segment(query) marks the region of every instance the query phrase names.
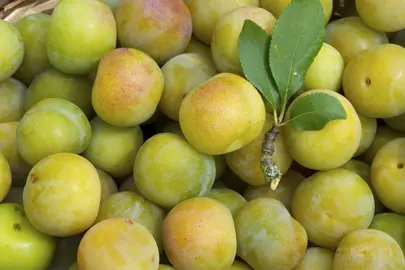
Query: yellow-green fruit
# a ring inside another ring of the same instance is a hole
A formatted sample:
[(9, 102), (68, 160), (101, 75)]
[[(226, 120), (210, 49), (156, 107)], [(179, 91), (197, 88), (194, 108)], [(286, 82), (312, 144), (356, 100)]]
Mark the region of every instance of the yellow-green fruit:
[(27, 85), (31, 83), (35, 76), (39, 74), (51, 66), (46, 51), (45, 43), (51, 19), (50, 15), (42, 13), (38, 13), (25, 16), (14, 24), (19, 31), (22, 37), (24, 45), (24, 58), (19, 68), (13, 76)]
[(184, 98), (180, 108), (180, 125), (184, 135), (190, 143), (197, 149), (202, 152), (213, 155), (219, 155), (231, 152), (239, 149), (251, 142), (259, 135), (263, 127), (266, 116), (265, 107), (262, 99), (255, 87), (242, 77), (229, 73), (221, 73), (216, 75), (188, 93), (186, 97)]
[(333, 270), (382, 270), (394, 270), (405, 269), (405, 261), (403, 253), (398, 243), (390, 236), (382, 231), (371, 229), (363, 229), (352, 232), (348, 235), (340, 242), (335, 255), (333, 263)]
[(96, 223), (106, 219), (117, 217), (130, 219), (142, 225), (149, 230), (149, 231), (153, 236), (158, 246), (160, 251), (163, 251), (162, 240), (162, 231), (163, 221), (165, 214), (161, 208), (146, 200), (140, 195), (129, 191), (125, 191), (114, 194), (106, 200), (101, 203)]
[(213, 269), (220, 270), (226, 270), (230, 268), (235, 258), (237, 246), (234, 223), (231, 213), (222, 203), (210, 198), (200, 197), (186, 200), (175, 206), (168, 214), (164, 221), (163, 228), (163, 241), (166, 254), (172, 265), (178, 270), (209, 270)]
[(405, 112), (405, 77), (401, 77), (405, 69), (405, 48), (394, 44), (383, 44), (366, 51), (362, 53), (348, 64), (345, 70), (343, 78), (343, 88), (345, 96), (352, 104), (357, 111), (365, 116), (376, 118), (387, 118), (397, 116)]
[(362, 130), (360, 144), (355, 154), (354, 153), (354, 157), (356, 157), (364, 153), (371, 145), (373, 141), (377, 131), (377, 120), (374, 118), (367, 117), (362, 115), (358, 113), (359, 118), (361, 123)]
[(119, 127), (129, 127), (137, 125), (147, 121), (154, 114), (156, 110), (163, 91), (164, 78), (162, 72), (156, 62), (149, 56), (143, 52), (135, 49), (127, 48), (119, 48), (105, 55), (99, 65), (96, 78), (93, 86), (92, 99), (92, 103), (95, 110), (99, 117), (109, 124)]
[(272, 198), (278, 200), (290, 211), (291, 209), (291, 204), (294, 192), (300, 183), (304, 181), (305, 177), (297, 172), (292, 170), (288, 170), (286, 174), (284, 174), (276, 190), (272, 190), (269, 185), (255, 186), (249, 186), (244, 193), (244, 197), (249, 201), (259, 198)]
[(0, 153), (0, 203), (2, 202), (7, 195), (11, 187), (12, 179), (12, 177), (9, 165), (6, 159), (3, 154)]
[(396, 131), (400, 132), (405, 133), (405, 113), (402, 114), (391, 118), (387, 118), (383, 119), (386, 124), (390, 127)]
[(88, 230), (83, 237), (79, 246), (77, 259), (78, 269), (93, 270), (157, 270), (159, 265), (159, 253), (157, 245), (153, 237), (145, 227), (132, 220), (124, 218), (112, 218), (99, 222)]
[(110, 175), (103, 171), (99, 169), (97, 169), (98, 175), (100, 180), (101, 188), (101, 198), (100, 200), (101, 202), (109, 198), (113, 194), (118, 192), (118, 189), (116, 184), (114, 180)]
[(164, 64), (161, 70), (162, 70), (164, 77), (164, 89), (159, 105), (160, 110), (168, 117), (173, 120), (178, 121), (179, 119), (179, 111), (181, 103), (188, 92), (212, 77), (217, 73), (215, 68), (211, 62), (207, 61), (205, 57), (199, 54), (191, 53), (186, 53), (174, 57)]
[(185, 53), (195, 53), (205, 57), (206, 60), (212, 63), (213, 63), (212, 57), (211, 48), (194, 37), (192, 37), (185, 51)]
[(65, 73), (70, 74), (90, 74), (97, 66), (102, 57), (109, 51), (113, 50), (116, 46), (117, 34), (116, 25), (113, 14), (108, 6), (98, 1), (92, 0), (66, 0), (58, 2), (54, 9), (46, 40), (46, 52), (52, 66)]
[[(171, 58), (184, 52), (191, 38), (192, 32), (192, 20), (190, 12), (183, 0), (172, 0), (168, 1), (156, 0), (121, 0), (121, 3), (115, 12), (118, 32), (118, 39), (121, 46), (138, 49), (148, 54), (157, 62), (161, 65)], [(134, 14), (141, 14), (141, 16), (134, 16)]]
[(236, 259), (229, 270), (251, 270), (252, 268), (246, 264), (239, 261), (236, 261)]
[(338, 92), (341, 86), (344, 68), (344, 61), (339, 51), (327, 43), (323, 43), (323, 45), (312, 63), (306, 73), (303, 87), (307, 90), (316, 89), (327, 89), (332, 90)]
[(378, 197), (385, 206), (393, 211), (401, 214), (405, 214), (405, 202), (402, 200), (405, 195), (405, 185), (402, 180), (405, 176), (405, 138), (398, 138), (386, 143), (377, 153), (372, 163), (371, 170), (371, 181), (376, 193)]
[(215, 163), (216, 168), (216, 172), (215, 179), (217, 180), (223, 176), (227, 168), (227, 165), (225, 157), (222, 155), (215, 155), (217, 156), (213, 156)]
[[(225, 157), (228, 165), (232, 170), (237, 175), (244, 181), (250, 185), (255, 186), (266, 185), (260, 163), (262, 153), (262, 149), (265, 138), (265, 133), (271, 129), (274, 123), (272, 114), (267, 114), (266, 120), (262, 130), (259, 136), (248, 144), (240, 149), (226, 154)], [(273, 160), (283, 174), (291, 167), (293, 160), (286, 146), (284, 136), (285, 134), (282, 128), (274, 143), (275, 151), (273, 155)]]
[(23, 204), (23, 187), (11, 187), (6, 197), (4, 198), (3, 203), (18, 203)]
[(332, 270), (333, 266), (334, 252), (330, 250), (325, 248), (316, 247), (312, 247), (307, 250), (305, 255), (302, 261), (295, 267), (291, 270)]
[(215, 162), (212, 156), (206, 155), (198, 151), (194, 148), (184, 139), (177, 135), (169, 133), (160, 133), (147, 140), (141, 147), (136, 157), (134, 165), (134, 178), (136, 186), (142, 195), (156, 204), (166, 208), (172, 208), (180, 202), (190, 198), (205, 195), (211, 188), (215, 179), (216, 168), (215, 167)]
[(218, 21), (226, 14), (237, 8), (242, 7), (250, 6), (257, 7), (259, 4), (259, 0), (223, 0), (219, 1), (215, 0), (188, 0), (187, 5), (190, 11), (192, 17), (193, 27), (193, 34), (200, 40), (209, 46), (211, 44), (211, 40), (214, 29)]
[(25, 111), (24, 108), (24, 100), (26, 96), (27, 88), (23, 83), (13, 78), (9, 78), (2, 81), (0, 81), (0, 123), (18, 121), (23, 117)]
[(91, 126), (86, 116), (79, 107), (67, 100), (56, 98), (47, 98), (37, 103), (29, 110), (26, 113), (19, 123), (16, 136), (17, 142), (17, 148), (22, 157), (28, 164), (32, 166), (42, 159), (52, 154), (64, 152), (79, 154), (83, 152), (88, 146), (90, 142), (92, 133)]
[(355, 0), (356, 4), (356, 9), (359, 15), (364, 22), (372, 28), (384, 32), (393, 32), (401, 30), (405, 28), (405, 3), (401, 0), (387, 0), (383, 2), (376, 0)]
[(123, 177), (131, 174), (136, 155), (144, 140), (141, 128), (138, 126), (123, 128), (113, 126), (96, 117), (91, 121), (92, 133), (92, 137), (89, 145), (83, 154), (86, 158), (92, 162), (96, 167), (101, 169), (108, 173), (114, 177)]
[(92, 83), (90, 79), (86, 76), (67, 75), (55, 69), (49, 69), (37, 75), (31, 84), (29, 85), (27, 95), (25, 101), (25, 109), (27, 110), (34, 106), (38, 102), (47, 98), (59, 98), (67, 100), (75, 104), (89, 117), (93, 116), (94, 112), (91, 101)]
[(12, 186), (24, 186), (29, 172), (31, 168), (22, 158), (17, 149), (16, 132), (19, 122), (8, 122), (6, 123), (0, 123), (0, 153), (2, 153), (7, 160), (12, 174)]
[(266, 270), (270, 269), (285, 270), (290, 270), (298, 264), (304, 257), (307, 246), (307, 235), (302, 225), (295, 220), (289, 213), (287, 209), (277, 200), (269, 198), (260, 198), (248, 202), (235, 216), (235, 223), (238, 245), (237, 254), (255, 270)]
[(254, 22), (269, 34), (271, 34), (276, 20), (272, 14), (266, 10), (258, 7), (240, 7), (226, 14), (221, 18), (220, 18), (215, 27), (212, 35), (211, 48), (213, 60), (219, 72), (228, 72), (238, 74), (242, 76), (243, 72), (238, 53), (238, 45), (239, 37), (243, 27), (245, 20), (250, 20)]
[(352, 17), (342, 18), (329, 23), (326, 28), (326, 33), (325, 42), (331, 45), (339, 51), (343, 58), (346, 65), (356, 56), (362, 52), (384, 43), (388, 43), (388, 38), (384, 32), (380, 32), (370, 28), (357, 16)]
[(167, 265), (160, 264), (158, 270), (177, 270), (171, 266)]
[[(285, 126), (284, 133), (285, 142), (293, 158), (301, 165), (308, 168), (316, 170), (327, 170), (339, 167), (349, 161), (353, 156), (357, 150), (360, 144), (362, 132), (361, 122), (357, 113), (349, 101), (342, 95), (336, 92), (329, 90), (310, 90), (297, 97), (294, 102), (305, 96), (317, 93), (322, 93), (327, 94), (338, 99), (346, 113), (346, 119), (340, 120), (333, 120), (326, 124), (324, 128), (320, 130), (308, 131), (304, 130), (300, 131), (293, 127), (291, 123)], [(289, 116), (291, 105), (287, 113), (287, 117)]]
[(10, 23), (0, 20), (0, 33), (2, 37), (3, 41), (0, 51), (0, 59), (2, 59), (0, 66), (0, 82), (12, 76), (17, 70), (20, 66), (23, 60), (24, 56), (24, 45), (22, 37), (20, 33), (16, 27)]
[(347, 169), (359, 175), (369, 186), (372, 191), (374, 196), (375, 208), (375, 214), (380, 213), (384, 211), (384, 206), (380, 201), (376, 195), (375, 192), (374, 188), (371, 182), (371, 166), (368, 164), (364, 162), (357, 160), (353, 159), (341, 166), (341, 168)]
[(317, 172), (302, 182), (295, 191), (292, 202), (292, 213), (295, 219), (302, 224), (308, 234), (309, 240), (315, 245), (332, 249), (336, 248), (339, 243), (346, 235), (355, 230), (367, 228), (370, 224), (374, 215), (375, 209), (375, 204), (372, 192), (370, 188), (367, 184), (357, 173), (342, 168), (332, 170)]
[(214, 188), (210, 191), (205, 196), (216, 200), (224, 204), (229, 210), (233, 216), (247, 203), (246, 199), (241, 195), (235, 191), (227, 188)]
[[(291, 3), (291, 0), (259, 0), (260, 4), (260, 8), (261, 7), (267, 10), (272, 13), (272, 14), (278, 18), (282, 13), (287, 6)], [(332, 14), (333, 4), (333, 0), (321, 0), (321, 2), (323, 9), (324, 19), (325, 25), (330, 19)]]
[(66, 237), (79, 234), (88, 229), (95, 221), (98, 213), (101, 194), (101, 186), (98, 174), (96, 168), (86, 159), (78, 155), (70, 153), (59, 153), (48, 156), (37, 163), (29, 173), (23, 194), (24, 209), (29, 220), (35, 228), (51, 236)]
[(134, 181), (133, 176), (130, 176), (121, 184), (119, 188), (119, 192), (126, 191), (130, 191), (138, 194), (139, 192), (139, 191), (136, 186)]
[(381, 213), (383, 214), (378, 214), (374, 216), (373, 220), (369, 227), (370, 229), (374, 229), (382, 231), (388, 234), (395, 239), (400, 246), (403, 252), (405, 251), (405, 216), (394, 213)]

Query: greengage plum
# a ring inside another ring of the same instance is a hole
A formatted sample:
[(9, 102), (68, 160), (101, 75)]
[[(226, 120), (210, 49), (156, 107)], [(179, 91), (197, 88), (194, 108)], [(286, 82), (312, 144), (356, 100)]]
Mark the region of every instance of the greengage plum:
[(361, 123), (362, 131), (361, 137), (360, 144), (355, 154), (354, 153), (354, 157), (356, 157), (364, 153), (371, 145), (373, 141), (377, 131), (377, 120), (374, 118), (367, 117), (362, 115), (363, 114), (358, 113), (359, 118)]
[(24, 100), (26, 96), (27, 91), (27, 87), (21, 82), (13, 78), (9, 78), (2, 81), (0, 79), (0, 123), (18, 121), (23, 117), (25, 111), (24, 108)]
[(241, 209), (246, 203), (247, 202), (245, 198), (241, 195), (235, 191), (227, 188), (212, 188), (211, 191), (206, 194), (206, 197), (212, 198), (217, 200), (225, 205), (229, 210), (233, 216), (237, 213), (237, 211)]
[(308, 234), (308, 238), (313, 244), (326, 248), (335, 249), (344, 236), (356, 230), (367, 228), (370, 224), (374, 215), (375, 209), (375, 204), (372, 192), (370, 188), (367, 184), (358, 174), (343, 168), (317, 172), (303, 181), (297, 188), (294, 194), (292, 202), (292, 214), (295, 219), (302, 224)]
[(205, 57), (205, 59), (213, 64), (214, 64), (212, 58), (211, 48), (205, 44), (199, 41), (197, 38), (193, 37), (192, 37), (185, 51), (185, 53), (195, 53)]
[(370, 229), (374, 229), (382, 231), (388, 234), (395, 239), (400, 246), (403, 252), (405, 252), (405, 216), (394, 213), (382, 213), (374, 216), (373, 220), (369, 227)]
[(9, 165), (6, 159), (3, 154), (0, 153), (0, 203), (5, 199), (11, 187), (12, 179), (12, 177)]
[(0, 51), (0, 59), (2, 59), (0, 66), (0, 82), (5, 80), (13, 75), (17, 70), (20, 66), (23, 60), (24, 56), (24, 43), (21, 35), (18, 29), (12, 24), (2, 20), (0, 20), (0, 34), (2, 37), (3, 42)]
[(403, 133), (405, 133), (405, 113), (402, 114), (391, 118), (387, 118), (383, 119), (386, 124), (394, 130)]
[(119, 188), (119, 192), (126, 191), (130, 191), (135, 193), (139, 193), (139, 191), (136, 186), (134, 181), (133, 176), (130, 176), (121, 184)]
[(116, 184), (114, 180), (110, 175), (103, 171), (99, 169), (97, 169), (98, 174), (101, 186), (101, 198), (100, 200), (101, 202), (109, 198), (113, 194), (118, 192), (118, 189)]
[(252, 268), (246, 264), (239, 261), (236, 261), (236, 259), (229, 270), (251, 270)]
[(333, 266), (334, 252), (328, 249), (319, 247), (310, 247), (312, 248), (308, 248), (302, 261), (295, 267), (291, 270), (332, 270)]

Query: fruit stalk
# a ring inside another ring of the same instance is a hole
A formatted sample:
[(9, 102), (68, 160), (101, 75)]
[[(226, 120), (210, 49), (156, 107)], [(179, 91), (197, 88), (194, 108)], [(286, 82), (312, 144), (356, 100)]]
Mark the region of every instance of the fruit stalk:
[(277, 136), (280, 130), (278, 126), (274, 125), (269, 131), (265, 133), (265, 137), (262, 149), (261, 163), (261, 167), (266, 183), (269, 183), (272, 190), (276, 190), (277, 187), (281, 179), (282, 174), (279, 168), (275, 163), (273, 159), (273, 155), (275, 151), (275, 147), (274, 143)]

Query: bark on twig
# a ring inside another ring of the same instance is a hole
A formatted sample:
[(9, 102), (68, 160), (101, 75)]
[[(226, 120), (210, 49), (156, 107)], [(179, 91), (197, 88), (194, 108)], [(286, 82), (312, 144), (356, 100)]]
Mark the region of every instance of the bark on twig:
[(279, 128), (277, 126), (273, 126), (269, 132), (265, 133), (265, 137), (262, 150), (261, 163), (261, 167), (264, 177), (265, 181), (269, 184), (272, 190), (276, 189), (281, 179), (282, 175), (281, 171), (275, 163), (273, 159), (273, 155), (275, 151), (275, 147), (274, 143), (277, 136), (279, 132)]

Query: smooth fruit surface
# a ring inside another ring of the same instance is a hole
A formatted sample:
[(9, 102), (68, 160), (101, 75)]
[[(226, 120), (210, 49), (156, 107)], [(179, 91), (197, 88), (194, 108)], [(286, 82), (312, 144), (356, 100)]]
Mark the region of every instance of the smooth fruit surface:
[(0, 203), (5, 199), (11, 187), (12, 179), (12, 177), (9, 164), (3, 154), (0, 153)]
[(107, 173), (99, 169), (97, 169), (98, 174), (100, 182), (101, 188), (101, 193), (100, 200), (101, 202), (107, 199), (113, 194), (118, 192), (118, 189), (116, 184), (113, 178)]
[(302, 261), (295, 267), (291, 270), (332, 270), (333, 266), (334, 252), (330, 250), (325, 248), (316, 247), (312, 247), (307, 249), (306, 253)]
[(362, 131), (362, 133), (359, 147), (354, 155), (354, 157), (356, 157), (364, 153), (371, 145), (372, 144), (377, 131), (377, 120), (374, 118), (366, 117), (358, 113), (359, 118), (361, 123)]
[(403, 133), (405, 133), (405, 124), (404, 126), (405, 120), (405, 113), (402, 114), (391, 118), (387, 118), (383, 119), (386, 124), (390, 127), (396, 131)]
[(236, 259), (229, 270), (251, 270), (252, 268), (246, 264), (239, 261), (236, 261)]
[(25, 111), (24, 108), (24, 102), (26, 95), (27, 91), (27, 87), (21, 82), (13, 78), (9, 78), (2, 81), (0, 81), (0, 123), (18, 121), (23, 117)]
[(369, 227), (370, 229), (374, 229), (382, 231), (388, 234), (395, 239), (400, 246), (403, 252), (405, 251), (405, 216), (394, 213), (380, 213), (382, 214), (375, 215), (372, 222)]
[(0, 82), (8, 78), (14, 74), (20, 66), (23, 60), (24, 56), (24, 43), (20, 33), (17, 28), (13, 25), (0, 19), (0, 33), (4, 41), (1, 47), (0, 52), (0, 57), (2, 60), (0, 64)]
[(222, 203), (226, 206), (233, 216), (246, 204), (246, 199), (241, 195), (235, 191), (227, 188), (214, 188), (209, 192), (207, 193), (206, 197), (212, 198)]

